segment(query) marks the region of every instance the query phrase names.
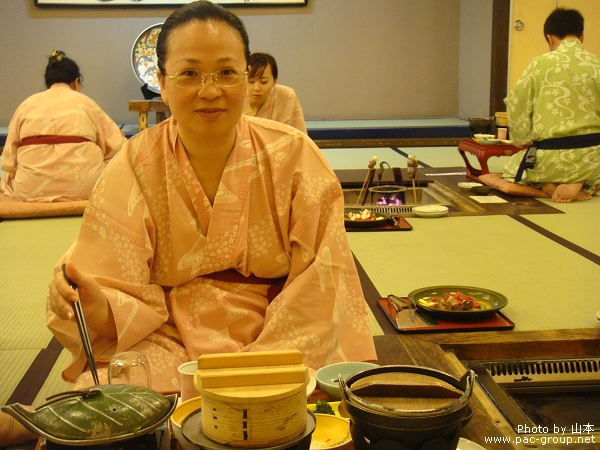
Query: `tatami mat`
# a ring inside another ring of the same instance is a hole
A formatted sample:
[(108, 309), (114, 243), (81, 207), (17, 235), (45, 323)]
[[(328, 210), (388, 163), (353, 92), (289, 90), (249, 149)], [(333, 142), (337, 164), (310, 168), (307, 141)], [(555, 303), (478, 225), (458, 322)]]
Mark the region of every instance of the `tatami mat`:
[[(399, 147), (399, 150), (405, 153), (414, 155), (420, 162), (422, 167), (460, 167), (465, 165), (456, 147)], [(406, 168), (406, 161), (403, 167)], [(426, 171), (426, 169), (421, 169), (422, 171)]]
[(503, 293), (510, 301), (503, 311), (516, 325), (515, 330), (535, 330), (598, 327), (595, 314), (600, 308), (600, 299), (597, 294), (600, 266), (559, 245), (508, 216), (481, 216), (474, 217), (409, 218), (414, 230), (408, 232), (348, 233), (353, 252), (381, 295), (395, 294), (403, 296), (418, 288), (440, 285), (461, 285), (482, 287)]
[[(415, 155), (421, 163), (421, 169), (424, 173), (428, 170), (423, 167), (465, 167), (465, 164), (456, 147), (397, 147), (399, 152), (389, 147), (380, 147), (376, 148), (337, 148), (321, 149), (331, 166), (336, 170), (366, 169), (372, 156), (378, 156), (377, 169), (382, 161), (386, 161), (393, 167), (407, 168), (407, 158), (402, 153), (409, 155)], [(489, 172), (502, 172), (504, 166), (508, 160), (508, 157), (492, 157), (487, 161)], [(480, 164), (472, 154), (466, 154), (473, 168), (480, 168)]]
[(563, 211), (566, 214), (534, 215), (523, 216), (528, 220), (565, 239), (597, 255), (600, 255), (600, 234), (599, 230), (600, 220), (600, 196), (596, 195), (589, 201), (575, 202), (564, 204), (553, 203), (549, 200), (541, 200), (559, 210)]
[(33, 406), (38, 406), (46, 401), (46, 398), (57, 393), (73, 390), (74, 383), (68, 383), (63, 380), (61, 374), (63, 370), (71, 360), (71, 354), (67, 350), (63, 350), (60, 355), (57, 361), (33, 403)]
[(388, 163), (391, 167), (406, 167), (407, 158), (401, 154), (388, 147), (381, 147), (377, 148), (348, 148), (320, 149), (334, 170), (368, 169), (369, 161), (375, 156), (378, 158), (376, 168), (379, 169), (379, 164), (384, 161)]
[(46, 313), (45, 302), (52, 271), (55, 264), (76, 238), (81, 222), (81, 217), (63, 218), (32, 219), (24, 220), (7, 220), (0, 222), (0, 284), (2, 288), (0, 295), (0, 368), (0, 404), (5, 404), (40, 351), (48, 345), (53, 336), (46, 326)]
[[(27, 349), (25, 350), (0, 350), (0, 380), (0, 405), (5, 405), (16, 387), (31, 365), (38, 353), (40, 349)], [(6, 334), (3, 329), (2, 335)]]
[(0, 257), (0, 282), (3, 298), (0, 302), (0, 328), (2, 332), (0, 339), (0, 349), (45, 348), (52, 336), (46, 326), (45, 301), (48, 290), (48, 284), (52, 277), (53, 267), (76, 238), (81, 222), (81, 217), (21, 220), (7, 220), (0, 222), (0, 251), (9, 257)]

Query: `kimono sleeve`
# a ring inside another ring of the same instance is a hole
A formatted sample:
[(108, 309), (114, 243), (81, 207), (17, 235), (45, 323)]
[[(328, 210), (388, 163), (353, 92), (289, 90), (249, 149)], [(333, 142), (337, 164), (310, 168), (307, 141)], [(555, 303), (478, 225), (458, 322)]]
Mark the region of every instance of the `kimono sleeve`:
[[(126, 350), (147, 337), (168, 320), (164, 289), (160, 285), (152, 284), (150, 274), (154, 256), (155, 236), (153, 223), (126, 151), (118, 154), (99, 179), (85, 212), (79, 236), (74, 244), (70, 258), (79, 270), (93, 275), (102, 287), (107, 297), (114, 317), (118, 335), (117, 340), (104, 337), (90, 329), (90, 336), (98, 361), (108, 360), (114, 353)], [(71, 351), (79, 368), (83, 368), (84, 357), (75, 327), (71, 321), (63, 321), (49, 313), (48, 326), (63, 345)]]
[(538, 62), (535, 58), (523, 73), (510, 93), (505, 100), (511, 137), (515, 145), (520, 145), (525, 141), (531, 141), (533, 128), (533, 116), (536, 97), (536, 74), (539, 70), (538, 66)]
[(338, 180), (332, 172), (330, 176), (316, 169), (317, 164), (312, 164), (313, 171), (298, 171), (299, 178), (291, 205), (291, 226), (288, 237), (291, 248), (291, 266), (287, 284), (267, 309), (264, 328), (254, 343), (244, 350), (298, 349), (303, 353), (306, 365), (314, 369), (333, 362), (348, 360), (376, 360), (376, 355), (368, 317), (367, 307), (343, 224), (343, 195)]

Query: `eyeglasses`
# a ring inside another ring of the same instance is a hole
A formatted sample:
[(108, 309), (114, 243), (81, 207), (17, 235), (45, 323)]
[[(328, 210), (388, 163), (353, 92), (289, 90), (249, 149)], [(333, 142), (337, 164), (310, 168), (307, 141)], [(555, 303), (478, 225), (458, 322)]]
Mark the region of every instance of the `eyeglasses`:
[(183, 88), (194, 88), (199, 86), (204, 87), (208, 76), (212, 78), (214, 85), (225, 88), (239, 86), (247, 77), (247, 71), (242, 71), (231, 68), (224, 68), (212, 73), (206, 73), (188, 69), (171, 75), (166, 74), (167, 77), (173, 81), (176, 86)]

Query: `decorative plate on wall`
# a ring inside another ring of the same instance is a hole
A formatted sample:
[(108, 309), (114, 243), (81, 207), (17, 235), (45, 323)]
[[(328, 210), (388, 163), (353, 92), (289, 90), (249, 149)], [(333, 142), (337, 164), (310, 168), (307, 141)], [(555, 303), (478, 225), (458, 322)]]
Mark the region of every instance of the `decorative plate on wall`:
[(139, 35), (134, 43), (132, 50), (132, 67), (136, 76), (142, 84), (148, 84), (148, 89), (160, 95), (160, 87), (157, 75), (158, 69), (156, 53), (156, 49), (158, 37), (163, 24), (159, 23), (147, 28)]

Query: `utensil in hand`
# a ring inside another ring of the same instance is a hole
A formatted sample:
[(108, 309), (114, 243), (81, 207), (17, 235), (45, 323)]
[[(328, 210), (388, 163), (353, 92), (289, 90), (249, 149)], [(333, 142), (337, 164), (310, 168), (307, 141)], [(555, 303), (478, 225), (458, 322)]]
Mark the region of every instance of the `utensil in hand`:
[(68, 284), (75, 290), (78, 296), (78, 300), (72, 303), (75, 315), (77, 325), (87, 360), (95, 385), (100, 385), (92, 348), (81, 302), (79, 298), (78, 286), (66, 275), (66, 264), (62, 263), (62, 269), (63, 275)]
[(147, 357), (143, 353), (136, 351), (125, 351), (114, 355), (109, 362), (108, 371), (108, 384), (125, 384), (143, 386), (151, 389), (151, 377), (150, 366)]

